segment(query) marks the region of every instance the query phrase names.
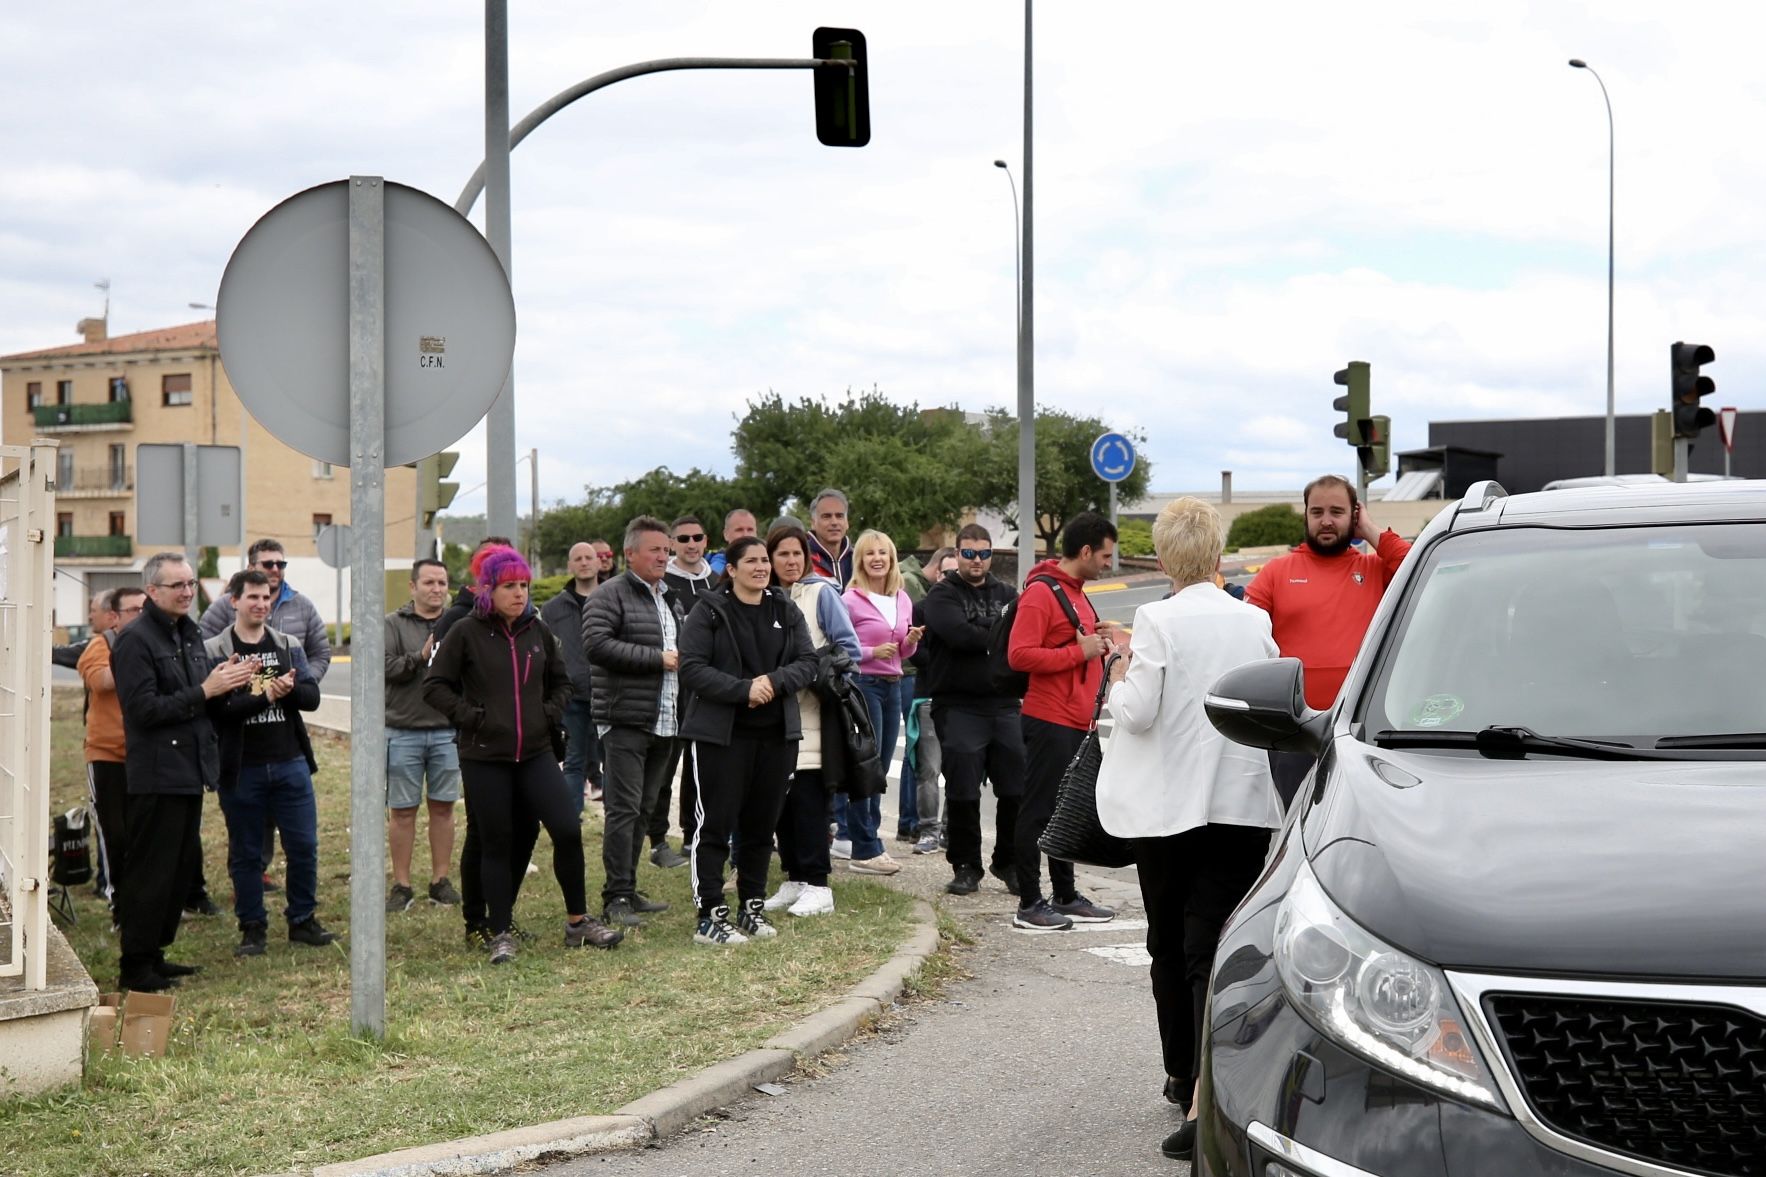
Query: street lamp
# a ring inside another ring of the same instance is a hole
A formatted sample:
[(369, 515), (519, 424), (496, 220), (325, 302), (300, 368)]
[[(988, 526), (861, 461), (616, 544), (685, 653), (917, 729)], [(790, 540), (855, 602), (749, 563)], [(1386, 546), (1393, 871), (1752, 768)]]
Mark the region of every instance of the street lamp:
[(1585, 70), (1594, 76), (1601, 89), (1609, 120), (1609, 213), (1607, 391), (1605, 439), (1605, 474), (1610, 477), (1615, 474), (1614, 320), (1614, 203), (1615, 177), (1614, 126), (1610, 97), (1598, 72), (1581, 59), (1570, 59), (1568, 63), (1571, 67)]
[(994, 166), (1004, 171), (1011, 189), (1012, 203), (1014, 214), (1014, 276), (1015, 310), (1021, 317), (1021, 236), (1017, 187), (1006, 160), (994, 160)]

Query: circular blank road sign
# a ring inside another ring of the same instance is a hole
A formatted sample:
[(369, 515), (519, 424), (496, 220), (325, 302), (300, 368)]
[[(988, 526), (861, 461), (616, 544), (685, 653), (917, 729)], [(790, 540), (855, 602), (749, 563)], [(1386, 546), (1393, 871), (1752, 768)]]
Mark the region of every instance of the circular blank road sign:
[[(217, 300), (217, 329), (225, 373), (248, 410), (274, 436), (302, 454), (340, 466), (349, 466), (349, 181), (335, 181), (295, 194), (264, 215), (241, 240), (228, 263)], [(417, 189), (384, 180), (385, 467), (408, 464), (442, 450), (463, 436), (485, 415), (504, 385), (512, 364), (516, 315), (508, 280), (492, 249), (471, 223), (445, 203)]]

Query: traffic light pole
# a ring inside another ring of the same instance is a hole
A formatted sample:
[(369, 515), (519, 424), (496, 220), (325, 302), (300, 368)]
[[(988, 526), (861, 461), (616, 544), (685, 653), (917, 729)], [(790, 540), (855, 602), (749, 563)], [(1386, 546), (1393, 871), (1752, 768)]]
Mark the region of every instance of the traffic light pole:
[[(508, 274), (510, 270), (509, 177), (509, 153), (544, 121), (588, 94), (627, 79), (655, 73), (695, 69), (813, 69), (823, 66), (852, 66), (850, 61), (786, 58), (681, 57), (643, 61), (597, 74), (553, 96), (512, 127), (503, 145), (491, 128), (508, 124), (506, 0), (486, 0), (486, 157), (469, 179), (453, 207), (467, 217), (489, 181), (490, 195), (487, 200), (486, 235)], [(487, 416), (487, 524), (489, 533), (514, 536), (516, 530), (515, 449), (513, 371)]]
[(1022, 230), (1019, 320), (1017, 356), (1019, 443), (1018, 513), (1019, 517), (1018, 583), (1025, 584), (1035, 561), (1038, 516), (1035, 503), (1035, 438), (1033, 264), (1033, 105), (1032, 0), (1025, 0), (1024, 22), (1023, 145)]
[(1688, 438), (1674, 438), (1674, 463), (1672, 481), (1679, 483), (1686, 483), (1689, 471), (1692, 440)]

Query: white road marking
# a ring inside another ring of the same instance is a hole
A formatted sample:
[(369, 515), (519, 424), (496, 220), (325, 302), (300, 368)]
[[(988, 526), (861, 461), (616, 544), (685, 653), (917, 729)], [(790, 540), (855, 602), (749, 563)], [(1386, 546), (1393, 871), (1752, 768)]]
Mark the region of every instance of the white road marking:
[(1135, 967), (1148, 967), (1151, 963), (1151, 958), (1143, 943), (1132, 943), (1086, 947), (1084, 951), (1114, 963)]
[[(1148, 926), (1146, 919), (1119, 918), (1107, 922), (1099, 923), (1074, 923), (1072, 933), (1126, 931), (1143, 930)], [(1013, 927), (1013, 931), (1027, 935), (1041, 934), (1040, 932)]]

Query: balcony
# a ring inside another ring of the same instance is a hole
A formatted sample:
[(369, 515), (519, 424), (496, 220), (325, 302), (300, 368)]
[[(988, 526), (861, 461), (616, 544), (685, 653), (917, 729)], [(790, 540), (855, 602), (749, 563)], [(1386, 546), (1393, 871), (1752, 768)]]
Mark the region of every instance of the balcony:
[(133, 469), (126, 466), (120, 468), (86, 468), (74, 470), (72, 480), (57, 478), (56, 493), (58, 499), (80, 498), (84, 499), (127, 498), (133, 494)]
[(34, 427), (45, 433), (72, 432), (92, 432), (132, 428), (132, 401), (120, 401), (94, 404), (54, 404), (33, 406)]
[(55, 553), (56, 558), (75, 559), (132, 559), (132, 537), (126, 535), (116, 536), (96, 536), (56, 535), (55, 540)]

